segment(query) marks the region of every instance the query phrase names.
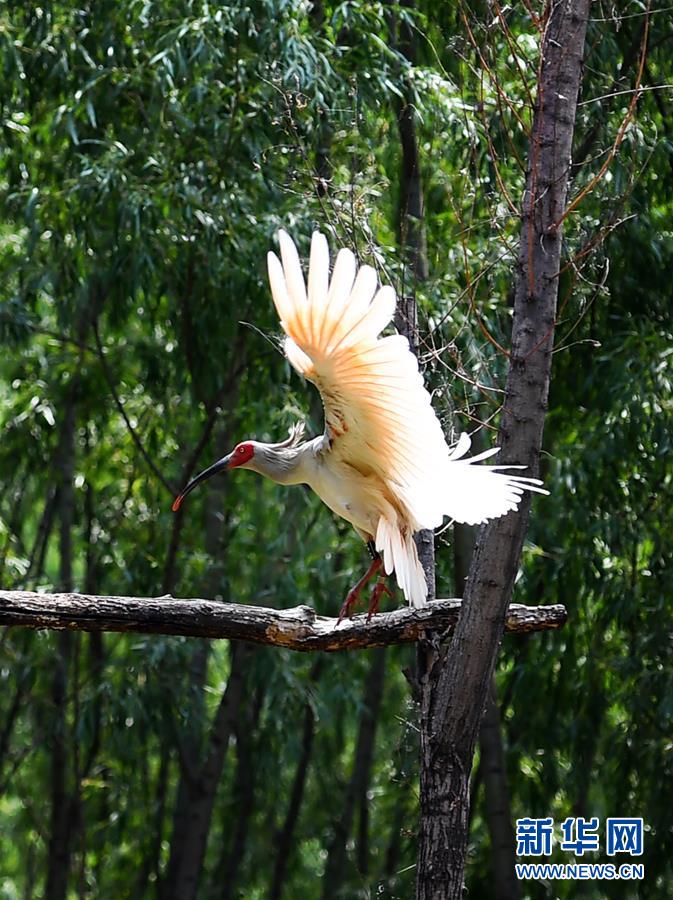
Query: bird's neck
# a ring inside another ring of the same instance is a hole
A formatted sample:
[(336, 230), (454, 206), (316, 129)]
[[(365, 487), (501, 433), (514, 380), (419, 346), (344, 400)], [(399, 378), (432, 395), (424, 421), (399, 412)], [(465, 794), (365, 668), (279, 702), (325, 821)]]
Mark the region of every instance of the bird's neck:
[(262, 445), (255, 447), (255, 455), (247, 467), (280, 484), (294, 484), (307, 483), (310, 479), (310, 470), (315, 457), (312, 446), (314, 442), (310, 441), (293, 448), (278, 450)]

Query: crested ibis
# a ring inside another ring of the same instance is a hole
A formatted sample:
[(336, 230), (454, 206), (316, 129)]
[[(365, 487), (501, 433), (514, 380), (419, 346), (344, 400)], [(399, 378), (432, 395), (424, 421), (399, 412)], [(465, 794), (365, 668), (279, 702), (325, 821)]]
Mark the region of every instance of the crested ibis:
[(389, 592), (383, 574), (395, 573), (397, 583), (412, 607), (426, 604), (427, 584), (413, 537), (418, 530), (438, 528), (446, 515), (458, 523), (480, 524), (516, 509), (524, 491), (545, 493), (538, 479), (514, 475), (505, 470), (524, 467), (474, 465), (499, 452), (497, 447), (467, 458), (471, 440), (464, 432), (453, 449), (447, 443), (407, 339), (400, 335), (379, 336), (394, 316), (396, 300), (392, 286), (378, 286), (376, 271), (366, 264), (359, 267), (350, 249), (340, 249), (331, 274), (327, 239), (316, 231), (312, 237), (307, 283), (296, 248), (288, 233), (279, 231), (280, 259), (272, 251), (268, 255), (268, 272), (273, 299), (285, 334), (284, 351), (293, 367), (320, 390), (325, 413), (325, 434), (303, 441), (303, 424), (294, 425), (287, 440), (273, 445), (248, 439), (191, 480), (172, 504), (177, 512), (187, 494), (211, 476), (236, 468), (252, 470), (281, 484), (308, 484), (332, 511), (349, 522), (366, 543), (372, 558), (368, 570), (347, 595), (339, 619), (348, 614), (366, 584), (377, 575), (368, 613), (376, 612), (381, 595)]

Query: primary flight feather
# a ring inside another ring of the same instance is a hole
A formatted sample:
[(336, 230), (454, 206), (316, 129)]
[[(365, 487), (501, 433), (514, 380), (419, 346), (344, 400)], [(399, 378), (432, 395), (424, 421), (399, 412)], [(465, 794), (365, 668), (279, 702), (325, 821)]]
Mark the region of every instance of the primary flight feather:
[[(399, 335), (379, 336), (394, 316), (396, 300), (392, 287), (379, 285), (375, 270), (366, 264), (359, 267), (351, 250), (339, 250), (331, 276), (328, 244), (323, 234), (313, 233), (307, 282), (293, 241), (285, 231), (279, 231), (280, 260), (274, 252), (268, 253), (268, 270), (272, 296), (285, 333), (284, 350), (292, 366), (320, 390), (325, 412), (325, 434), (302, 443), (302, 428), (294, 428), (288, 440), (278, 445), (247, 441), (192, 480), (173, 505), (177, 510), (187, 492), (214, 473), (236, 467), (251, 469), (284, 484), (307, 483), (334, 512), (351, 523), (369, 546), (373, 564), (347, 597), (340, 615), (348, 613), (365, 584), (383, 568), (387, 575), (393, 572), (410, 605), (423, 606), (427, 597), (426, 581), (413, 538), (414, 531), (437, 528), (446, 516), (460, 523), (479, 524), (516, 509), (524, 490), (544, 493), (540, 480), (507, 473), (504, 467), (475, 465), (498, 452), (498, 447), (465, 459), (471, 441), (464, 433), (453, 450), (448, 446), (407, 339)], [(374, 589), (370, 613), (376, 609), (386, 583), (380, 578)]]

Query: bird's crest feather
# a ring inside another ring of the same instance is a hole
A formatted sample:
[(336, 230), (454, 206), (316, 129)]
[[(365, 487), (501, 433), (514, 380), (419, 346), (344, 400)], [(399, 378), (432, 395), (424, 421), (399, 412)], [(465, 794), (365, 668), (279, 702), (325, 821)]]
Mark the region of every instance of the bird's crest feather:
[(297, 421), (290, 427), (287, 439), (278, 443), (269, 445), (275, 450), (293, 449), (302, 442), (305, 431), (305, 423), (301, 421)]

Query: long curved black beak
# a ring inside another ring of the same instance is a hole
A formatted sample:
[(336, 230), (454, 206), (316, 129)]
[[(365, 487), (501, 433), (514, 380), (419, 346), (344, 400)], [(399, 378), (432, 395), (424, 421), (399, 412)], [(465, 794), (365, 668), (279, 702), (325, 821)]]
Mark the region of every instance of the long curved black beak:
[(179, 510), (185, 497), (199, 484), (220, 472), (228, 470), (232, 455), (231, 453), (218, 461), (198, 474), (190, 481), (182, 492), (177, 496), (172, 505), (172, 509), (175, 513)]

